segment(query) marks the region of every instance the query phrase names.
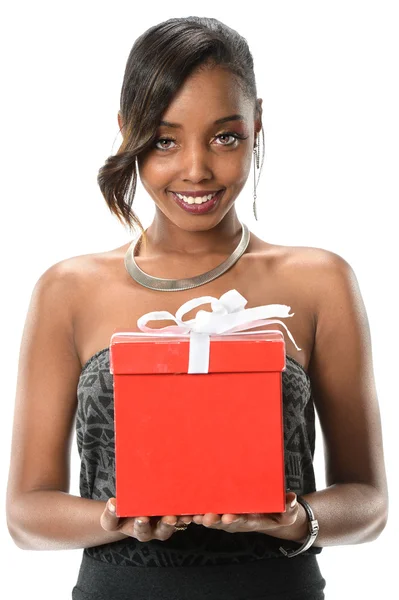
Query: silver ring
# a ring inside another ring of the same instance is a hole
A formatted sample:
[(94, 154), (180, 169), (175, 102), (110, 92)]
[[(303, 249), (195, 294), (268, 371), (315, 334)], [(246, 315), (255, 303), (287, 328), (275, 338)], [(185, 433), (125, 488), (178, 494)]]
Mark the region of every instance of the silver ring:
[(186, 530), (188, 526), (188, 524), (183, 524), (185, 525), (179, 526), (175, 525), (175, 530)]

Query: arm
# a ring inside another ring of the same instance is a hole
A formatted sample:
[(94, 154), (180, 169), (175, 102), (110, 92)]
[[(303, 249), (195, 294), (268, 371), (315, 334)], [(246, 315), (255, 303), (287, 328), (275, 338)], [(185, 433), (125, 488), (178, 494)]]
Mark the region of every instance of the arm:
[(76, 389), (81, 369), (80, 362), (75, 349), (73, 332), (74, 300), (78, 287), (77, 277), (69, 261), (63, 261), (48, 269), (35, 285), (29, 307), (20, 349), (6, 507), (8, 529), (17, 546), (24, 549), (53, 549), (80, 548), (111, 542), (127, 537), (123, 533), (105, 531), (100, 524), (100, 518), (106, 503), (69, 495), (70, 459), (70, 449), (77, 405)]
[[(319, 522), (320, 531), (314, 545), (322, 546), (364, 543), (376, 539), (386, 525), (388, 512), (388, 498), (379, 407), (373, 371), (371, 341), (368, 319), (355, 274), (349, 264), (338, 255), (322, 250), (317, 265), (313, 266), (312, 287), (316, 292), (318, 300), (315, 342), (309, 367), (314, 402), (319, 417), (324, 439), (327, 488), (303, 496), (310, 504)], [(300, 504), (295, 524), (263, 532), (274, 537), (301, 542), (307, 537), (306, 513)]]
[(8, 510), (14, 514), (13, 520), (8, 516), (8, 527), (11, 537), (19, 548), (29, 550), (59, 550), (83, 548), (110, 543), (122, 539), (126, 539), (127, 535), (118, 531), (107, 531), (100, 525), (100, 519), (106, 505), (106, 501), (101, 501), (78, 497), (59, 490), (49, 490), (39, 489), (21, 494)]

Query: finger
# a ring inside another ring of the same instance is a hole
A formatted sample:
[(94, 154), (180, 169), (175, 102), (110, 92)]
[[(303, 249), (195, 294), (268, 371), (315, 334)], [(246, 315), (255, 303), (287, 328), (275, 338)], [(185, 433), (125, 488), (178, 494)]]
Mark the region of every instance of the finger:
[(239, 522), (241, 520), (240, 515), (236, 514), (231, 514), (225, 513), (227, 514), (222, 515), (221, 519), (223, 523), (223, 524), (228, 525)]
[(192, 522), (193, 518), (193, 516), (191, 515), (182, 515), (181, 514), (179, 523), (184, 524), (189, 524)]
[(292, 525), (296, 521), (298, 513), (299, 508), (297, 500), (297, 495), (293, 492), (289, 492), (286, 496), (286, 508), (285, 512), (281, 513), (272, 513), (267, 516), (274, 522), (281, 526)]
[(158, 520), (154, 531), (154, 535), (157, 539), (164, 540), (168, 539), (175, 531), (175, 525), (177, 524), (177, 520), (176, 516), (167, 516)]
[(174, 527), (177, 523), (178, 520), (176, 516), (172, 515), (174, 516), (165, 516), (158, 520), (157, 525), (168, 525)]
[(134, 520), (133, 531), (133, 535), (140, 541), (148, 541), (152, 539), (152, 526), (148, 517), (142, 516), (144, 517), (136, 517)]
[(115, 499), (111, 498), (113, 499), (109, 499), (103, 512), (100, 519), (101, 526), (108, 531), (113, 531), (118, 529), (119, 523), (119, 518), (116, 514), (116, 510)]
[(298, 513), (299, 509), (299, 505), (297, 501), (297, 495), (293, 492), (289, 492), (286, 497), (286, 503), (285, 522), (286, 520), (288, 525), (294, 523), (297, 518)]
[(212, 513), (206, 513), (205, 515), (204, 513), (202, 520), (202, 524), (207, 527), (211, 527), (216, 526), (222, 524), (221, 516), (220, 514)]
[(193, 515), (193, 519), (192, 517), (193, 522), (199, 525), (203, 524), (202, 523), (203, 517), (203, 515), (199, 514), (197, 515)]

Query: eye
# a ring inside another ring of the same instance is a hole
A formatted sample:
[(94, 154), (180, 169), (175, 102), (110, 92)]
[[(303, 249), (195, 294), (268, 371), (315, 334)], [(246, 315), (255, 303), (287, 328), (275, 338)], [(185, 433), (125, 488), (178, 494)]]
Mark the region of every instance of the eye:
[(159, 138), (155, 143), (155, 147), (160, 150), (163, 151), (168, 150), (169, 148), (169, 146), (165, 147), (166, 146), (160, 147), (156, 145), (160, 143), (161, 142), (174, 142), (175, 140), (171, 138)]
[(233, 132), (223, 132), (219, 134), (218, 134), (215, 139), (226, 138), (233, 138), (233, 142), (228, 143), (216, 144), (219, 145), (226, 146), (230, 146), (234, 145), (237, 140), (240, 139), (246, 139), (245, 137)]

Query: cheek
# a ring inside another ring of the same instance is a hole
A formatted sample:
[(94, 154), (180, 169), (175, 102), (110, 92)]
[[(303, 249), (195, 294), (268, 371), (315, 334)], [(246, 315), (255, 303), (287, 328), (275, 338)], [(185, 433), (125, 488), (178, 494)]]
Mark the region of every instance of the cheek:
[(230, 151), (220, 152), (219, 156), (215, 156), (213, 161), (210, 167), (213, 172), (216, 179), (222, 181), (226, 184), (236, 182), (246, 178), (251, 164), (251, 155), (246, 148), (232, 150)]
[(141, 180), (146, 188), (147, 186), (155, 188), (160, 187), (167, 184), (171, 176), (171, 168), (166, 161), (160, 161), (153, 157), (149, 158), (144, 158), (138, 161), (138, 170)]
[(231, 185), (237, 184), (241, 184), (246, 181), (248, 177), (251, 165), (251, 155), (233, 157), (229, 160), (224, 161), (223, 165), (221, 168), (221, 173), (224, 172), (224, 181), (228, 184), (230, 181)]

